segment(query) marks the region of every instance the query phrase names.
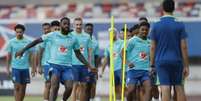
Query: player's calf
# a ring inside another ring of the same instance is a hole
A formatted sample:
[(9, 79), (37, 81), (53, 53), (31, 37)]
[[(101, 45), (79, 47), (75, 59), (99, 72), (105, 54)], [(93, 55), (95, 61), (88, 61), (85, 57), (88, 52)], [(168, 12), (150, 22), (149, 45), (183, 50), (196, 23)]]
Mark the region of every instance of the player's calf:
[(57, 96), (59, 87), (59, 79), (56, 75), (52, 75), (51, 80), (51, 85), (50, 92), (49, 101), (56, 101)]
[(14, 86), (15, 90), (14, 88), (15, 101), (20, 101), (20, 95), (21, 97), (20, 90), (20, 84), (16, 84), (15, 82)]
[(73, 86), (73, 81), (71, 81), (65, 80), (64, 83), (65, 91), (63, 95), (63, 101), (66, 101), (70, 96), (72, 92)]
[(43, 97), (44, 95), (44, 101), (48, 101), (49, 97), (49, 96), (51, 85), (50, 81), (46, 81), (45, 84), (44, 93)]
[(143, 96), (144, 100), (142, 101), (149, 101), (150, 97), (151, 85), (150, 80), (146, 80), (143, 82), (144, 94), (144, 98)]
[(133, 101), (133, 96), (134, 98), (133, 94), (134, 95), (133, 93), (135, 92), (135, 85), (129, 85), (128, 84), (127, 89), (126, 95), (127, 101)]

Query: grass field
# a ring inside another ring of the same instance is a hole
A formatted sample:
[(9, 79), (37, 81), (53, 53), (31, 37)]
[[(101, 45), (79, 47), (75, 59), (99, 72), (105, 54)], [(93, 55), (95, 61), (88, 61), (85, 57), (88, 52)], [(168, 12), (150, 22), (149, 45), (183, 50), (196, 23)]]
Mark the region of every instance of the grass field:
[[(24, 100), (25, 101), (43, 101), (43, 100), (42, 96), (26, 96)], [(15, 101), (14, 98), (14, 96), (0, 96), (0, 101)], [(61, 97), (59, 97), (58, 96), (57, 101), (61, 101)], [(101, 101), (108, 101), (108, 99), (101, 99)], [(70, 101), (70, 100), (69, 99), (69, 101)]]

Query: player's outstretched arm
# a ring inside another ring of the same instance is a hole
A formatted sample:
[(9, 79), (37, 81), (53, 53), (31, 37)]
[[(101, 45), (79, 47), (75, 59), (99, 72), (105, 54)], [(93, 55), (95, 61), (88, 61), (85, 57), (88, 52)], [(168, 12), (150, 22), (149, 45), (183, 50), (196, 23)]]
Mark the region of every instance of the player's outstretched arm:
[(39, 43), (43, 42), (42, 38), (39, 38), (33, 41), (27, 45), (22, 49), (15, 54), (15, 57), (19, 57), (17, 56), (21, 57), (22, 56), (24, 52), (33, 47)]
[(76, 56), (79, 60), (80, 61), (93, 72), (97, 72), (96, 68), (93, 68), (89, 63), (88, 61), (87, 63), (87, 61), (83, 55), (81, 54), (80, 50), (74, 50)]

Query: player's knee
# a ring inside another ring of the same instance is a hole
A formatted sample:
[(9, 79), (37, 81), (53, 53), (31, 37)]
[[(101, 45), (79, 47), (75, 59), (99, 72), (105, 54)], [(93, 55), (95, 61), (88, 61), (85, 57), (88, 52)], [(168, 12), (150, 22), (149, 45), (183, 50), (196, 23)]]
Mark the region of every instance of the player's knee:
[(151, 86), (147, 85), (146, 87), (145, 85), (145, 92), (151, 92)]
[(184, 90), (182, 85), (177, 85), (179, 86), (175, 86), (175, 88), (176, 92), (180, 93), (184, 93)]
[(50, 82), (46, 82), (45, 87), (47, 88), (45, 89), (50, 89), (51, 85), (51, 83)]
[(52, 84), (51, 85), (51, 89), (55, 90), (59, 88), (59, 84), (58, 83), (54, 83)]
[(15, 91), (20, 91), (20, 86), (19, 85), (15, 85)]
[(65, 88), (66, 91), (72, 91), (73, 87), (73, 85), (66, 85)]
[(133, 87), (128, 87), (127, 91), (127, 95), (132, 94), (133, 93), (135, 88)]

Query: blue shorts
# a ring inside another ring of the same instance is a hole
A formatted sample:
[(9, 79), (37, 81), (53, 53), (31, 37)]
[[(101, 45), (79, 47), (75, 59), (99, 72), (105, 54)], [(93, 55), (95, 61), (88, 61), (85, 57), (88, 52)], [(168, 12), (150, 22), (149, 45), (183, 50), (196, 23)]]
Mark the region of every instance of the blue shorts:
[(30, 83), (30, 78), (29, 69), (18, 69), (12, 68), (12, 77), (13, 83), (25, 84)]
[(64, 83), (64, 81), (69, 81), (73, 80), (74, 76), (73, 78), (73, 71), (71, 66), (67, 66), (55, 64), (49, 63), (51, 68), (50, 69), (49, 71), (51, 71), (51, 75), (55, 75), (60, 79), (58, 80), (62, 83)]
[(115, 85), (121, 85), (121, 80), (122, 82), (121, 78), (122, 78), (121, 70), (115, 70), (114, 73)]
[(164, 63), (156, 64), (156, 69), (159, 79), (160, 85), (181, 85), (182, 83), (182, 79), (183, 67), (182, 62), (176, 62), (174, 63)]
[(144, 81), (149, 80), (150, 80), (149, 73), (149, 71), (145, 70), (133, 70), (135, 69), (127, 71), (126, 83), (127, 85), (131, 84), (132, 85), (136, 85), (143, 84)]
[(74, 79), (75, 81), (82, 82), (88, 82), (86, 83), (90, 82), (90, 77), (89, 73), (88, 68), (83, 65), (73, 65)]
[(43, 69), (45, 81), (50, 81), (50, 77), (51, 77), (50, 73), (51, 67), (50, 69), (50, 65), (43, 65), (43, 67), (42, 65)]
[(96, 83), (97, 79), (97, 74), (90, 72), (88, 72), (90, 77), (89, 83)]

